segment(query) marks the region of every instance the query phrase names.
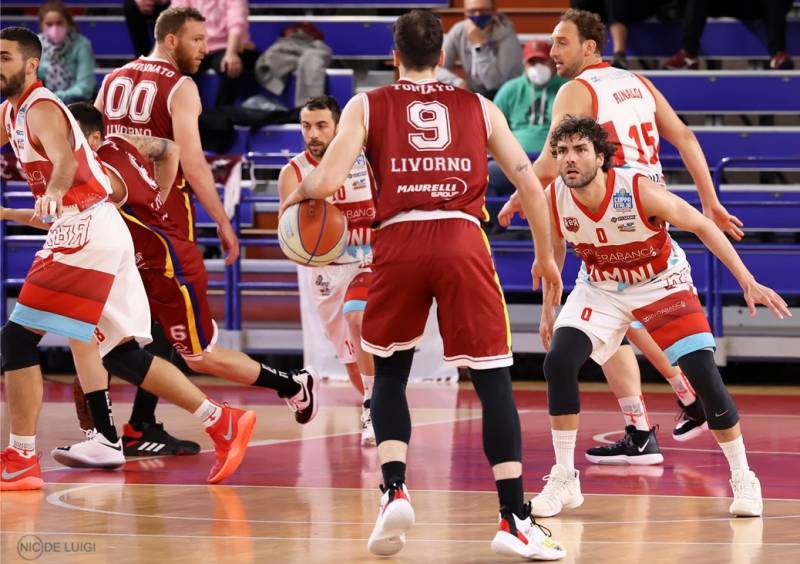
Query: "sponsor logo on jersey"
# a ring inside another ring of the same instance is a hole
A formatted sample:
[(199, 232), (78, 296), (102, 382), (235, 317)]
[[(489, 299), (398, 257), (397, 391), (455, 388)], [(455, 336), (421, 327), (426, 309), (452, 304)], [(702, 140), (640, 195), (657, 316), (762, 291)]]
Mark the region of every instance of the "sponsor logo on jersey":
[(622, 232), (634, 232), (635, 230), (635, 222), (631, 221), (630, 222), (622, 223), (618, 225), (617, 226), (619, 231)]
[(573, 217), (564, 217), (563, 220), (566, 229), (571, 232), (577, 232), (580, 226), (577, 218)]
[(633, 208), (633, 199), (632, 194), (628, 192), (625, 188), (620, 188), (619, 192), (614, 193), (612, 200), (613, 208), (619, 211), (631, 211)]
[(466, 181), (460, 178), (454, 177), (444, 178), (442, 183), (430, 184), (402, 184), (397, 186), (397, 194), (408, 193), (429, 193), (432, 198), (436, 198), (451, 199), (462, 194), (466, 193), (468, 187)]
[(315, 280), (315, 284), (318, 288), (321, 296), (330, 296), (331, 294), (330, 281), (325, 280), (322, 275), (318, 275)]
[(609, 220), (613, 223), (621, 222), (626, 221), (633, 220), (637, 219), (635, 214), (633, 215), (626, 215), (615, 217), (613, 217)]
[(365, 158), (363, 154), (360, 154), (357, 159), (355, 163), (355, 167), (362, 167), (366, 166), (366, 162)]

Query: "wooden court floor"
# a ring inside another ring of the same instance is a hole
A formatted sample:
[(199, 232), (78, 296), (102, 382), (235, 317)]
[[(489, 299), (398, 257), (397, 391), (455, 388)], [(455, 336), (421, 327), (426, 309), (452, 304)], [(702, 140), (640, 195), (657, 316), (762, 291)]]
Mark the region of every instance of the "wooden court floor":
[[(414, 424), (407, 481), (418, 520), (402, 553), (391, 559), (372, 558), (365, 546), (378, 509), (380, 473), (375, 451), (359, 447), (357, 396), (344, 385), (326, 385), (318, 417), (306, 427), (297, 426), (287, 408), (271, 392), (221, 385), (216, 380), (201, 380), (210, 396), (255, 409), (259, 418), (248, 455), (239, 471), (223, 485), (207, 486), (204, 481), (213, 458), (211, 444), (194, 418), (169, 405), (159, 405), (158, 415), (175, 435), (199, 441), (204, 450), (199, 456), (132, 459), (121, 470), (112, 472), (63, 469), (50, 458), (50, 448), (81, 439), (73, 414), (70, 386), (58, 379), (47, 382), (37, 447), (41, 451), (46, 488), (41, 492), (12, 492), (0, 494), (0, 558), (2, 562), (102, 563), (223, 562), (249, 563), (418, 562), (469, 563), (512, 562), (494, 556), (488, 545), (495, 531), (497, 503), (490, 472), (482, 454), (480, 408), (474, 392), (467, 386), (419, 384), (408, 389)], [(708, 433), (689, 443), (675, 443), (669, 435), (674, 415), (674, 399), (665, 387), (648, 387), (646, 397), (652, 422), (660, 425), (659, 441), (666, 460), (663, 465), (643, 468), (591, 466), (581, 452), (598, 441), (617, 439), (622, 421), (612, 396), (600, 385), (582, 387), (582, 425), (576, 455), (586, 503), (555, 518), (541, 520), (569, 550), (565, 562), (661, 563), (689, 559), (702, 563), (800, 562), (800, 388), (734, 388), (752, 468), (760, 475), (766, 500), (763, 519), (732, 519), (727, 513), (729, 491), (727, 464)], [(519, 385), (516, 394), (523, 430), (526, 497), (538, 491), (553, 460), (542, 385)], [(133, 391), (125, 384), (115, 384), (112, 394), (118, 426), (128, 416)], [(8, 432), (5, 402), (0, 430), (4, 442)]]

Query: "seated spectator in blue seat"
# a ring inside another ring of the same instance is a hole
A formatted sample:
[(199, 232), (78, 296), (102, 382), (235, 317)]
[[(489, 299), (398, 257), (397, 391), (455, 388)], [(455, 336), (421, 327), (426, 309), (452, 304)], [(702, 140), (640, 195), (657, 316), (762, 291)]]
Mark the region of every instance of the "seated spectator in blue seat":
[[(438, 69), (437, 80), (477, 92), (491, 99), (505, 82), (521, 74), (523, 70), (519, 41), (512, 21), (505, 15), (496, 10), (494, 0), (464, 0), (465, 19), (455, 24), (444, 37), (443, 48), (445, 58), (443, 66)], [(464, 77), (459, 76), (455, 71), (457, 62), (460, 62)]]
[[(551, 123), (552, 109), (557, 92), (566, 80), (556, 75), (554, 63), (549, 55), (551, 44), (545, 41), (535, 40), (525, 44), (522, 50), (525, 70), (521, 75), (505, 83), (496, 94), (494, 102), (505, 116), (512, 132), (527, 153), (540, 153), (545, 143)], [(489, 166), (489, 195), (508, 195), (514, 192), (514, 186), (505, 176), (497, 163), (493, 160)]]
[[(708, 17), (734, 17), (741, 20), (764, 19), (767, 38), (767, 50), (770, 56), (769, 68), (773, 70), (786, 70), (794, 68), (794, 63), (787, 52), (786, 29), (787, 15), (792, 8), (793, 0), (764, 0), (757, 2), (750, 0), (686, 0), (685, 9), (681, 29), (681, 49), (665, 62), (664, 68), (676, 70), (693, 70), (698, 68), (700, 40)], [(735, 42), (737, 37), (731, 37), (730, 41)]]
[(40, 7), (38, 18), (40, 29), (39, 38), (42, 44), (42, 53), (38, 73), (45, 86), (52, 91), (66, 104), (79, 101), (91, 101), (94, 97), (96, 86), (94, 72), (95, 62), (93, 50), (89, 40), (78, 32), (73, 18), (64, 3), (59, 0), (47, 2)]
[(248, 16), (249, 12), (247, 0), (172, 0), (171, 7), (191, 7), (196, 9), (206, 18), (207, 42), (208, 52), (201, 64), (198, 72), (204, 72), (211, 68), (220, 75), (221, 80), (216, 99), (216, 107), (229, 106), (233, 105), (239, 95), (240, 86), (243, 78), (247, 77), (253, 80), (253, 69), (258, 55), (250, 38)]

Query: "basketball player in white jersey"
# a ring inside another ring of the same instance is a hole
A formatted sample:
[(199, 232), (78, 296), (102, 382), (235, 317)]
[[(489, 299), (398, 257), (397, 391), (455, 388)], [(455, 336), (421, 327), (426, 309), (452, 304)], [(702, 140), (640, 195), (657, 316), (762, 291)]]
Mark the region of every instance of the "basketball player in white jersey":
[[(663, 96), (648, 79), (626, 70), (611, 67), (600, 58), (606, 37), (604, 26), (595, 13), (571, 9), (565, 12), (554, 30), (551, 53), (559, 76), (575, 79), (561, 87), (554, 103), (551, 130), (567, 115), (588, 116), (596, 119), (609, 134), (609, 140), (617, 146), (614, 165), (628, 167), (663, 185), (664, 180), (658, 154), (661, 135), (676, 147), (697, 187), (704, 212), (718, 227), (738, 241), (742, 236), (740, 219), (730, 215), (717, 198), (702, 150), (694, 134), (680, 119)], [(586, 457), (594, 463), (657, 464), (663, 460), (656, 443), (655, 433), (651, 429), (642, 395), (639, 368), (631, 347), (625, 345), (602, 367), (611, 389), (617, 398), (626, 423), (625, 435), (614, 445), (591, 448)], [(680, 370), (670, 363), (639, 323), (633, 323), (627, 336), (668, 381), (678, 396), (681, 412), (672, 437), (681, 442), (698, 436), (707, 426), (703, 411), (690, 384)], [(557, 175), (556, 163), (549, 151), (543, 149), (533, 168), (543, 185), (548, 185)], [(500, 213), (500, 224), (507, 225), (519, 205), (513, 196)], [(650, 446), (647, 453), (638, 449), (646, 443)]]
[(107, 370), (173, 402), (199, 417), (215, 444), (216, 462), (207, 480), (215, 484), (231, 474), (242, 462), (256, 414), (212, 402), (174, 367), (149, 355), (139, 347), (150, 342), (150, 319), (145, 290), (135, 265), (133, 244), (121, 218), (109, 199), (111, 184), (75, 119), (61, 101), (36, 79), (42, 48), (37, 36), (25, 28), (4, 28), (0, 34), (0, 95), (8, 99), (0, 107), (0, 147), (9, 141), (25, 174), (36, 203), (31, 224), (38, 227), (50, 225), (43, 249), (37, 253), (11, 315), (2, 330), (2, 361), (10, 407), (11, 445), (0, 454), (0, 490), (35, 490), (44, 487), (35, 446), (36, 426), (42, 400), (42, 379), (37, 347), (45, 331), (67, 337), (95, 426), (87, 434), (87, 441), (52, 451), (55, 459), (70, 466), (115, 468), (124, 464), (123, 448), (112, 419)]
[[(710, 428), (730, 465), (733, 499), (729, 513), (739, 516), (760, 516), (763, 510), (759, 480), (749, 468), (736, 407), (722, 381), (713, 354), (715, 343), (691, 278), (691, 270), (683, 250), (672, 241), (667, 231), (668, 223), (697, 236), (731, 272), (741, 287), (752, 317), (756, 315), (756, 304), (766, 305), (780, 320), (791, 315), (782, 297), (756, 281), (723, 233), (709, 220), (691, 206), (631, 167), (610, 167), (615, 148), (602, 127), (592, 118), (567, 116), (551, 133), (550, 148), (556, 157), (559, 176), (548, 188), (548, 206), (552, 212), (554, 251), (562, 266), (568, 241), (583, 261), (583, 269), (556, 320), (554, 306), (545, 304), (539, 329), (547, 354), (543, 367), (548, 384), (548, 405), (556, 459), (542, 492), (532, 500), (532, 515), (546, 518), (583, 504), (578, 473), (574, 466), (574, 449), (579, 419), (578, 371), (589, 357), (601, 365), (617, 351), (632, 319), (642, 323), (671, 362), (680, 366), (702, 401)], [(623, 209), (611, 202), (622, 197), (631, 204)]]
[[(376, 214), (373, 198), (375, 184), (366, 158), (363, 153), (356, 162), (342, 186), (330, 199), (347, 217), (349, 234), (348, 245), (343, 256), (328, 266), (312, 268), (305, 278), (311, 296), (327, 336), (336, 349), (337, 358), (345, 367), (352, 384), (363, 396), (361, 423), (361, 440), (363, 445), (375, 446), (375, 436), (371, 420), (370, 403), (375, 371), (372, 356), (361, 349), (361, 330), (371, 273), (372, 253), (371, 243), (372, 227)], [(281, 170), (278, 181), (278, 188), (281, 201), (288, 197), (321, 160), (334, 137), (341, 112), (338, 104), (334, 98), (324, 95), (307, 100), (300, 113), (301, 129), (306, 150), (296, 156)]]

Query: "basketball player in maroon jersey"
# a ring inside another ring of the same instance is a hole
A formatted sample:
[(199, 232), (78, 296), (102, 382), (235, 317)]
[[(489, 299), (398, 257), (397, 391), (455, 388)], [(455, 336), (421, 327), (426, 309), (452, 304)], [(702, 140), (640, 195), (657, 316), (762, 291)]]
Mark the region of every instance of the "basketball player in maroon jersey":
[[(721, 229), (738, 241), (743, 235), (739, 219), (729, 214), (718, 200), (701, 147), (692, 131), (681, 121), (665, 98), (648, 79), (635, 73), (611, 67), (602, 61), (601, 55), (606, 36), (603, 24), (595, 13), (572, 9), (565, 12), (553, 32), (552, 54), (558, 75), (573, 79), (561, 88), (554, 102), (551, 130), (567, 115), (591, 117), (599, 121), (617, 147), (614, 166), (626, 166), (637, 170), (657, 183), (664, 184), (658, 153), (659, 141), (662, 136), (677, 148), (698, 190), (704, 213)], [(644, 455), (639, 446), (656, 444), (655, 432), (651, 428), (642, 396), (639, 368), (631, 346), (625, 345), (602, 366), (612, 392), (617, 398), (626, 423), (625, 435), (616, 444), (588, 449), (586, 458), (596, 463), (654, 464), (664, 460), (660, 453)], [(677, 441), (689, 440), (708, 428), (704, 412), (689, 381), (677, 366), (673, 366), (644, 328), (634, 321), (627, 336), (667, 380), (676, 392), (680, 414), (672, 436)], [(549, 151), (543, 150), (534, 164), (534, 170), (543, 185), (548, 186), (557, 176), (557, 163)], [(513, 196), (500, 213), (500, 223), (506, 225), (519, 205)]]
[[(207, 51), (204, 18), (198, 11), (190, 8), (171, 8), (160, 14), (155, 27), (156, 45), (152, 55), (134, 60), (106, 76), (94, 104), (104, 115), (106, 132), (159, 137), (174, 140), (181, 149), (181, 165), (175, 184), (163, 208), (177, 225), (184, 239), (195, 241), (193, 204), (190, 196), (193, 192), (216, 224), (228, 265), (239, 256), (239, 243), (217, 193), (216, 186), (202, 149), (198, 126), (198, 118), (202, 108), (197, 86), (188, 75), (195, 73)], [(174, 438), (156, 425), (155, 411), (157, 398), (139, 389), (135, 399), (129, 424), (134, 434), (123, 441), (159, 442), (176, 453), (192, 453), (198, 450), (197, 446)], [(172, 350), (163, 337), (172, 331), (179, 336), (187, 335), (189, 324), (176, 322), (173, 327), (153, 327), (154, 343), (150, 350), (167, 358)], [(209, 366), (203, 366), (200, 372), (210, 372)]]
[[(286, 400), (299, 423), (307, 423), (314, 417), (318, 403), (316, 375), (312, 368), (286, 373), (259, 363), (242, 352), (231, 350), (215, 345), (217, 329), (211, 314), (207, 296), (207, 278), (202, 255), (194, 242), (183, 237), (181, 229), (164, 210), (163, 201), (167, 198), (178, 166), (168, 160), (167, 148), (178, 152), (177, 144), (161, 138), (116, 134), (103, 137), (103, 115), (89, 103), (76, 103), (69, 106), (88, 142), (106, 168), (113, 186), (123, 186), (116, 195), (121, 214), (133, 238), (138, 267), (153, 317), (163, 327), (182, 327), (181, 331), (167, 331), (166, 338), (191, 369), (244, 384), (274, 389)], [(162, 424), (146, 424), (147, 434), (126, 424), (122, 443), (128, 456), (145, 456), (159, 454), (182, 454), (176, 447), (158, 436), (164, 434)], [(80, 426), (90, 427), (84, 419)]]
[(330, 197), (341, 185), (364, 146), (378, 186), (376, 205), (379, 228), (374, 239), (375, 271), (363, 322), (362, 347), (375, 356), (376, 375), (372, 412), (383, 476), (381, 509), (367, 547), (373, 554), (394, 555), (404, 546), (406, 531), (414, 524), (414, 514), (405, 484), (406, 457), (412, 426), (405, 392), (415, 347), (421, 338), (433, 298), (437, 300), (439, 325), (444, 345), (445, 363), (471, 368), (472, 380), (483, 407), (483, 449), (491, 464), (500, 501), (500, 525), (491, 547), (497, 554), (559, 560), (565, 550), (529, 518), (531, 509), (523, 500), (520, 421), (513, 398), (509, 366), (513, 363), (507, 310), (481, 222), (486, 221), (487, 151), (491, 152), (520, 193), (525, 211), (530, 215), (536, 253), (532, 272), (535, 289), (544, 278), (545, 301), (554, 304), (561, 299), (561, 279), (556, 275), (544, 195), (527, 158), (497, 107), (480, 95), (437, 82), (434, 73), (443, 60), (441, 21), (429, 11), (414, 10), (398, 18), (394, 24), (395, 60), (401, 80), (352, 99), (343, 111), (338, 132), (319, 164), (285, 200), (280, 210), (305, 199)]

